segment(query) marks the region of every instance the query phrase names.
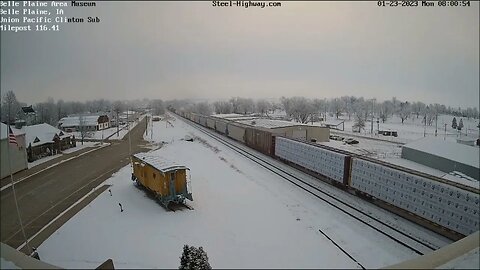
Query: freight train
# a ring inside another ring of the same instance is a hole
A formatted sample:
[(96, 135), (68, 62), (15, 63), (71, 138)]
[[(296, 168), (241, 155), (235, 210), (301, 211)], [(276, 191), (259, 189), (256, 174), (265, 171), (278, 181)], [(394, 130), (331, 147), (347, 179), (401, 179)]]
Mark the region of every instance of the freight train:
[(203, 126), (214, 130), (265, 154), (281, 160), (310, 174), (369, 200), (378, 205), (448, 237), (456, 240), (479, 230), (479, 219), (480, 199), (479, 190), (475, 188), (409, 169), (319, 144), (281, 136), (275, 135), (265, 130), (251, 127), (223, 119), (186, 112), (179, 112), (181, 116)]

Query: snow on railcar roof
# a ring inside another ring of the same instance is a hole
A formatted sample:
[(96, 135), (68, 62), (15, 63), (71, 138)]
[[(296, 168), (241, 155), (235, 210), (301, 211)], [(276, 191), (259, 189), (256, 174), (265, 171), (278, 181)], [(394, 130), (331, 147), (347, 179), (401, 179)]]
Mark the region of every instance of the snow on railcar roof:
[(299, 123), (291, 122), (288, 121), (274, 120), (262, 118), (257, 118), (259, 119), (249, 120), (243, 120), (237, 121), (235, 122), (239, 123), (252, 126), (267, 128), (278, 128), (296, 126), (307, 126), (307, 125)]
[(441, 139), (429, 138), (425, 138), (407, 144), (402, 147), (413, 149), (424, 152), (441, 157), (452, 160), (475, 167), (480, 168), (479, 161), (480, 163), (479, 153), (480, 155), (480, 149), (477, 147), (469, 146), (454, 142), (446, 141)]
[(146, 153), (137, 153), (139, 154), (134, 154), (133, 156), (141, 160), (155, 168), (163, 172), (167, 172), (172, 170), (181, 169), (188, 169), (186, 166), (180, 165), (172, 161), (166, 159), (159, 156), (150, 155)]
[(236, 118), (245, 116), (245, 115), (233, 113), (229, 113), (231, 114), (215, 114), (211, 115), (212, 117), (223, 118)]

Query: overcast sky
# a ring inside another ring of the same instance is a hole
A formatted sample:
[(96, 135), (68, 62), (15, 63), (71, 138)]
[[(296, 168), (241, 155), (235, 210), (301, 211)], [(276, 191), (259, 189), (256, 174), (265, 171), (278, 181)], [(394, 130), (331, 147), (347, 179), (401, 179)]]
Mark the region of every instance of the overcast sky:
[(43, 101), (49, 98), (71, 100), (157, 98), (166, 100), (174, 98), (228, 98), (234, 96), (258, 98), (275, 98), (283, 96), (330, 97), (349, 95), (385, 100), (394, 96), (401, 100), (419, 101), (466, 107), (479, 105), (479, 3), (471, 1), (471, 7), (378, 7), (376, 1), (359, 3), (351, 2), (283, 2), (280, 8), (244, 8), (238, 7), (214, 8), (211, 1), (200, 2), (97, 2), (96, 8), (70, 8), (65, 10), (67, 16), (98, 16), (102, 21), (98, 24), (63, 24), (60, 32), (1, 33), (1, 91), (13, 90), (19, 100), (28, 103)]

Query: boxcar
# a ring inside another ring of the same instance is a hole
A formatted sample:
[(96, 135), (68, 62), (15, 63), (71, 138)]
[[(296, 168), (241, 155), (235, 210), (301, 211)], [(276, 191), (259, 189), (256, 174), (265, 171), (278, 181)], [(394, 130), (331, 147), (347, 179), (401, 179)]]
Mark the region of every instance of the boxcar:
[(189, 169), (183, 165), (179, 165), (161, 158), (161, 157), (149, 155), (145, 153), (140, 153), (132, 156), (131, 160), (133, 168), (132, 179), (142, 186), (154, 193), (156, 198), (167, 208), (170, 202), (180, 203), (184, 203), (185, 199), (193, 200), (190, 185)]
[(215, 129), (215, 119), (211, 117), (207, 117), (206, 120), (206, 125), (208, 128)]
[(227, 124), (226, 135), (229, 137), (240, 142), (245, 143), (245, 137), (244, 139), (245, 133), (245, 127), (241, 125), (232, 123), (229, 123)]
[(218, 119), (216, 119), (215, 122), (215, 130), (220, 133), (225, 134), (227, 129), (228, 120)]
[(250, 147), (263, 153), (269, 155), (273, 155), (274, 151), (272, 147), (272, 133), (268, 131), (252, 128), (246, 128), (245, 131), (245, 144)]

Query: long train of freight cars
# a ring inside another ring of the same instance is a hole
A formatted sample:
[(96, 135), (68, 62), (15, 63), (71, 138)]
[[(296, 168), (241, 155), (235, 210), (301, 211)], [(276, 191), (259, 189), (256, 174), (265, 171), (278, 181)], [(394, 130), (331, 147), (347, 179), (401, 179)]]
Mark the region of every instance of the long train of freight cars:
[(397, 166), (326, 146), (273, 135), (266, 131), (240, 125), (221, 119), (193, 114), (183, 113), (182, 116), (201, 125), (212, 129), (259, 151), (301, 168), (314, 175), (328, 180), (335, 185), (344, 187), (362, 196), (371, 199), (376, 203), (424, 226), (432, 228), (446, 236), (455, 240), (479, 230), (479, 217), (480, 199), (479, 190), (416, 171)]

